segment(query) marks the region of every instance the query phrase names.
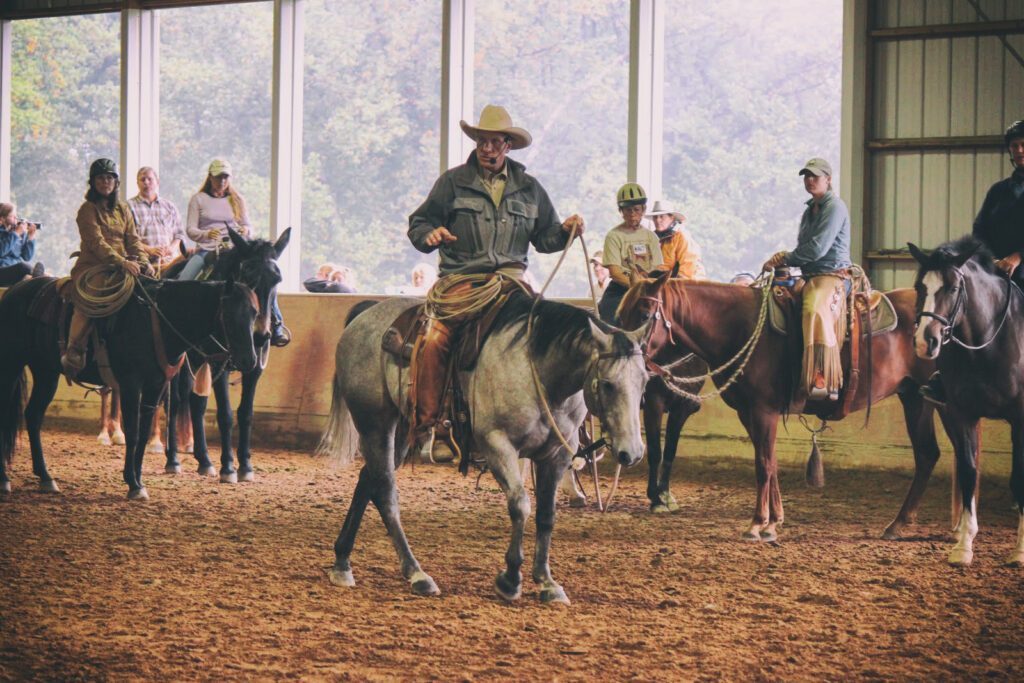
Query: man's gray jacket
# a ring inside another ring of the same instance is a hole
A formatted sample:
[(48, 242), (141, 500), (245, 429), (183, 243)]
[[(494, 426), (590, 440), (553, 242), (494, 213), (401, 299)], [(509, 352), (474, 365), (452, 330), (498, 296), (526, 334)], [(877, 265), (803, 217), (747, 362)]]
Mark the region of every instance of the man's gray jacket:
[(440, 245), (439, 271), (441, 275), (493, 272), (502, 267), (518, 264), (525, 268), (528, 262), (527, 254), (530, 242), (540, 253), (552, 253), (565, 248), (568, 238), (545, 190), (535, 178), (526, 173), (524, 165), (506, 158), (507, 183), (500, 203), (497, 207), (483, 184), (474, 150), (466, 163), (443, 173), (434, 185), (425, 202), (410, 215), (408, 236), (415, 248), (426, 254), (438, 248), (426, 245), (426, 236), (437, 227), (444, 226), (457, 237), (456, 241)]

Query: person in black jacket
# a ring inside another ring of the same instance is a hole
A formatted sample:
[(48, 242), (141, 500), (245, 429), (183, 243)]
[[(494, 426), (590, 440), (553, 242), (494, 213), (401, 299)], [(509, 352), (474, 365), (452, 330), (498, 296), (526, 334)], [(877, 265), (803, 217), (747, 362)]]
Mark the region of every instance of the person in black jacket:
[[(1020, 267), (1024, 253), (1024, 120), (1018, 120), (1007, 128), (1004, 135), (1004, 142), (1014, 169), (1009, 177), (997, 182), (989, 189), (973, 225), (973, 235), (983, 242), (993, 253), (997, 260), (996, 265), (1020, 286), (1024, 287), (1024, 270)], [(940, 376), (937, 371), (920, 390), (923, 398), (939, 405), (945, 405), (945, 395)]]

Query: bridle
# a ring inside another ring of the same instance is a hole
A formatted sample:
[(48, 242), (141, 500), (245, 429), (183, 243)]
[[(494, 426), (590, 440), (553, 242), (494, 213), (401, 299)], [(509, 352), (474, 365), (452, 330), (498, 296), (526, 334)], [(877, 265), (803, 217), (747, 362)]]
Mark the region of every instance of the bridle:
[[(210, 332), (207, 336), (195, 342), (191, 341), (179, 330), (175, 326), (160, 309), (155, 300), (144, 287), (139, 287), (148, 305), (165, 325), (187, 346), (181, 355), (194, 351), (202, 358), (203, 363), (227, 360), (231, 359), (231, 343), (224, 317), (225, 302), (229, 299), (229, 292), (234, 283), (223, 282), (218, 300), (217, 317), (219, 330), (223, 336), (224, 344), (219, 340), (214, 332)], [(249, 297), (254, 307), (259, 308), (253, 291), (249, 290)], [(211, 340), (216, 349), (213, 353), (207, 352), (205, 346)]]
[(988, 340), (979, 345), (970, 345), (957, 337), (953, 331), (960, 323), (967, 305), (967, 297), (966, 278), (959, 267), (952, 267), (958, 279), (958, 291), (951, 311), (947, 317), (932, 311), (919, 311), (915, 319), (915, 330), (919, 327), (923, 318), (931, 318), (940, 323), (940, 342), (943, 346), (952, 341), (961, 347), (968, 350), (980, 350), (985, 348), (993, 342), (1000, 332), (1008, 318), (1013, 289), (1017, 289), (1019, 294), (1022, 290), (1007, 276), (1007, 290), (1006, 299), (999, 324)]

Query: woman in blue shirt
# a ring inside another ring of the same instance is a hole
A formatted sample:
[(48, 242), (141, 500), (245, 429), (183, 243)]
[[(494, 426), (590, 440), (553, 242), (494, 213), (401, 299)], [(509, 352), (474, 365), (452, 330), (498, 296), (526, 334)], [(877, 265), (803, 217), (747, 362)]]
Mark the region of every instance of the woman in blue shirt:
[(812, 157), (798, 173), (803, 176), (805, 189), (811, 196), (801, 220), (797, 247), (792, 251), (778, 252), (763, 265), (765, 269), (786, 266), (800, 267), (806, 283), (802, 291), (802, 314), (804, 347), (802, 376), (810, 400), (836, 400), (843, 382), (840, 355), (845, 330), (846, 284), (850, 264), (850, 222), (848, 209), (843, 201), (833, 193), (831, 184), (832, 168), (826, 160)]

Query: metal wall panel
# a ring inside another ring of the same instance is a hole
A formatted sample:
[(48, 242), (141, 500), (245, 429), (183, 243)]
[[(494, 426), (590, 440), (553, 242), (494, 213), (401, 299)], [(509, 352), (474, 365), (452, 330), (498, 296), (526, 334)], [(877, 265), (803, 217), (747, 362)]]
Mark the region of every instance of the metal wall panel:
[[(870, 139), (904, 141), (1001, 135), (1008, 123), (1024, 117), (1024, 66), (1005, 46), (1003, 40), (1024, 55), (1024, 35), (1015, 34), (1004, 37), (990, 35), (935, 38), (907, 37), (874, 40), (871, 47), (871, 111), (867, 112)], [(924, 149), (872, 149), (866, 186), (869, 206), (864, 207), (866, 252), (903, 248), (909, 240), (927, 248), (970, 232), (975, 214), (989, 187), (1011, 171), (1005, 152), (980, 143), (975, 147)], [(932, 25), (965, 24), (1024, 19), (1024, 0), (980, 0), (983, 18), (967, 0), (874, 0), (872, 28), (911, 28)], [(912, 281), (913, 261), (877, 257), (871, 260), (869, 271), (878, 287), (908, 286)]]

